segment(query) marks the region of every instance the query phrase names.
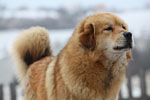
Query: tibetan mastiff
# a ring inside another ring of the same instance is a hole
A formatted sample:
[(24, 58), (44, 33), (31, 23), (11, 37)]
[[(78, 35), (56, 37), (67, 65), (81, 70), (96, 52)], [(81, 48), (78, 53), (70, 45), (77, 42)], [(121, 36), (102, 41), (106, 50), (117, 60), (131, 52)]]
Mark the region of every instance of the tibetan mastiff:
[(13, 46), (13, 50), (12, 56), (14, 61), (16, 65), (16, 71), (17, 75), (21, 82), (25, 90), (25, 100), (118, 100), (118, 94), (122, 83), (125, 78), (126, 69), (129, 61), (132, 58), (131, 53), (133, 46), (132, 33), (128, 31), (128, 27), (126, 23), (122, 19), (115, 15), (111, 13), (99, 13), (87, 17), (80, 22), (75, 29), (71, 37), (66, 45), (57, 56), (53, 56), (50, 44), (48, 32), (44, 28), (40, 27), (33, 27), (29, 29), (25, 30), (18, 36), (14, 42)]

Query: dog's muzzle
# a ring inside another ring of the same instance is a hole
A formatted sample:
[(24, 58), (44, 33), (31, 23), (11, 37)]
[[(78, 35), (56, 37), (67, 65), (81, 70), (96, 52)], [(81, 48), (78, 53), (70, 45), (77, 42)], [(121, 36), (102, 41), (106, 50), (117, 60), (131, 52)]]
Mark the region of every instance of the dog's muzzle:
[(124, 32), (123, 35), (123, 43), (120, 43), (122, 44), (117, 46), (113, 49), (117, 50), (128, 49), (132, 49), (133, 47), (132, 33), (130, 32)]

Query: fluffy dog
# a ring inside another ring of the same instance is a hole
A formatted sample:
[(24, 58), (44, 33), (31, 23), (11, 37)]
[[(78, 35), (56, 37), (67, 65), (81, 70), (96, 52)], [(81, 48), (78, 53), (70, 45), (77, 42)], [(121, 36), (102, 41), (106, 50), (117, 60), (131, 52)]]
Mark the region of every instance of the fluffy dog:
[(16, 70), (17, 74), (25, 89), (25, 100), (117, 100), (120, 87), (122, 83), (125, 78), (126, 69), (128, 64), (129, 59), (131, 59), (132, 40), (132, 34), (128, 31), (128, 27), (126, 23), (122, 19), (111, 13), (102, 13), (89, 16), (82, 20), (77, 26), (72, 36), (65, 47), (62, 50), (56, 57), (52, 56), (52, 52), (50, 46), (49, 37), (48, 33), (44, 28), (38, 27), (34, 27), (24, 31), (19, 35), (14, 43), (13, 48), (13, 57), (16, 64)]

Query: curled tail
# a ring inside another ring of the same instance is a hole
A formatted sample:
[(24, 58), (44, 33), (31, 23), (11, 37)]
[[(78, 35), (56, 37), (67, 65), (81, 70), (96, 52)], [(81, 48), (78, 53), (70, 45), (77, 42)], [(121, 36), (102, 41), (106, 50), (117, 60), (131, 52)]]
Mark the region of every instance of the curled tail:
[(31, 28), (26, 30), (19, 34), (14, 42), (12, 50), (12, 56), (14, 63), (15, 61), (16, 71), (17, 75), (20, 80), (20, 81), (24, 81), (28, 67), (29, 67), (29, 65), (38, 60), (46, 56), (51, 56), (52, 54), (50, 46), (49, 38), (49, 34), (48, 33), (44, 28), (38, 27), (33, 27)]

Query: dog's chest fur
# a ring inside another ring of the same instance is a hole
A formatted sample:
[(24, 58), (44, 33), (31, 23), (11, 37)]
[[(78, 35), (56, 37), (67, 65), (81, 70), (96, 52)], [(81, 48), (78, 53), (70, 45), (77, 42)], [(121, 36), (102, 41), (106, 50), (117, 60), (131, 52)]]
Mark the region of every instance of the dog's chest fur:
[[(123, 57), (118, 58), (118, 61), (111, 63), (108, 64), (111, 66), (107, 66), (100, 62), (92, 63), (89, 61), (84, 57), (84, 60), (82, 57), (84, 56), (80, 55), (81, 56), (77, 55), (72, 59), (68, 55), (69, 54), (67, 51), (67, 55), (62, 54), (61, 57), (59, 59), (57, 66), (56, 65), (54, 66), (59, 68), (58, 69), (59, 76), (56, 75), (52, 77), (56, 78), (57, 77), (57, 80), (55, 80), (56, 83), (54, 84), (57, 84), (56, 89), (59, 89), (55, 91), (58, 97), (61, 98), (63, 99), (61, 100), (65, 100), (65, 98), (70, 98), (67, 100), (117, 100), (117, 95), (119, 91), (120, 87), (120, 85), (122, 82), (125, 76), (126, 59)], [(64, 90), (64, 94), (63, 96), (61, 95)], [(59, 88), (61, 87), (65, 87), (65, 89), (63, 88)]]

